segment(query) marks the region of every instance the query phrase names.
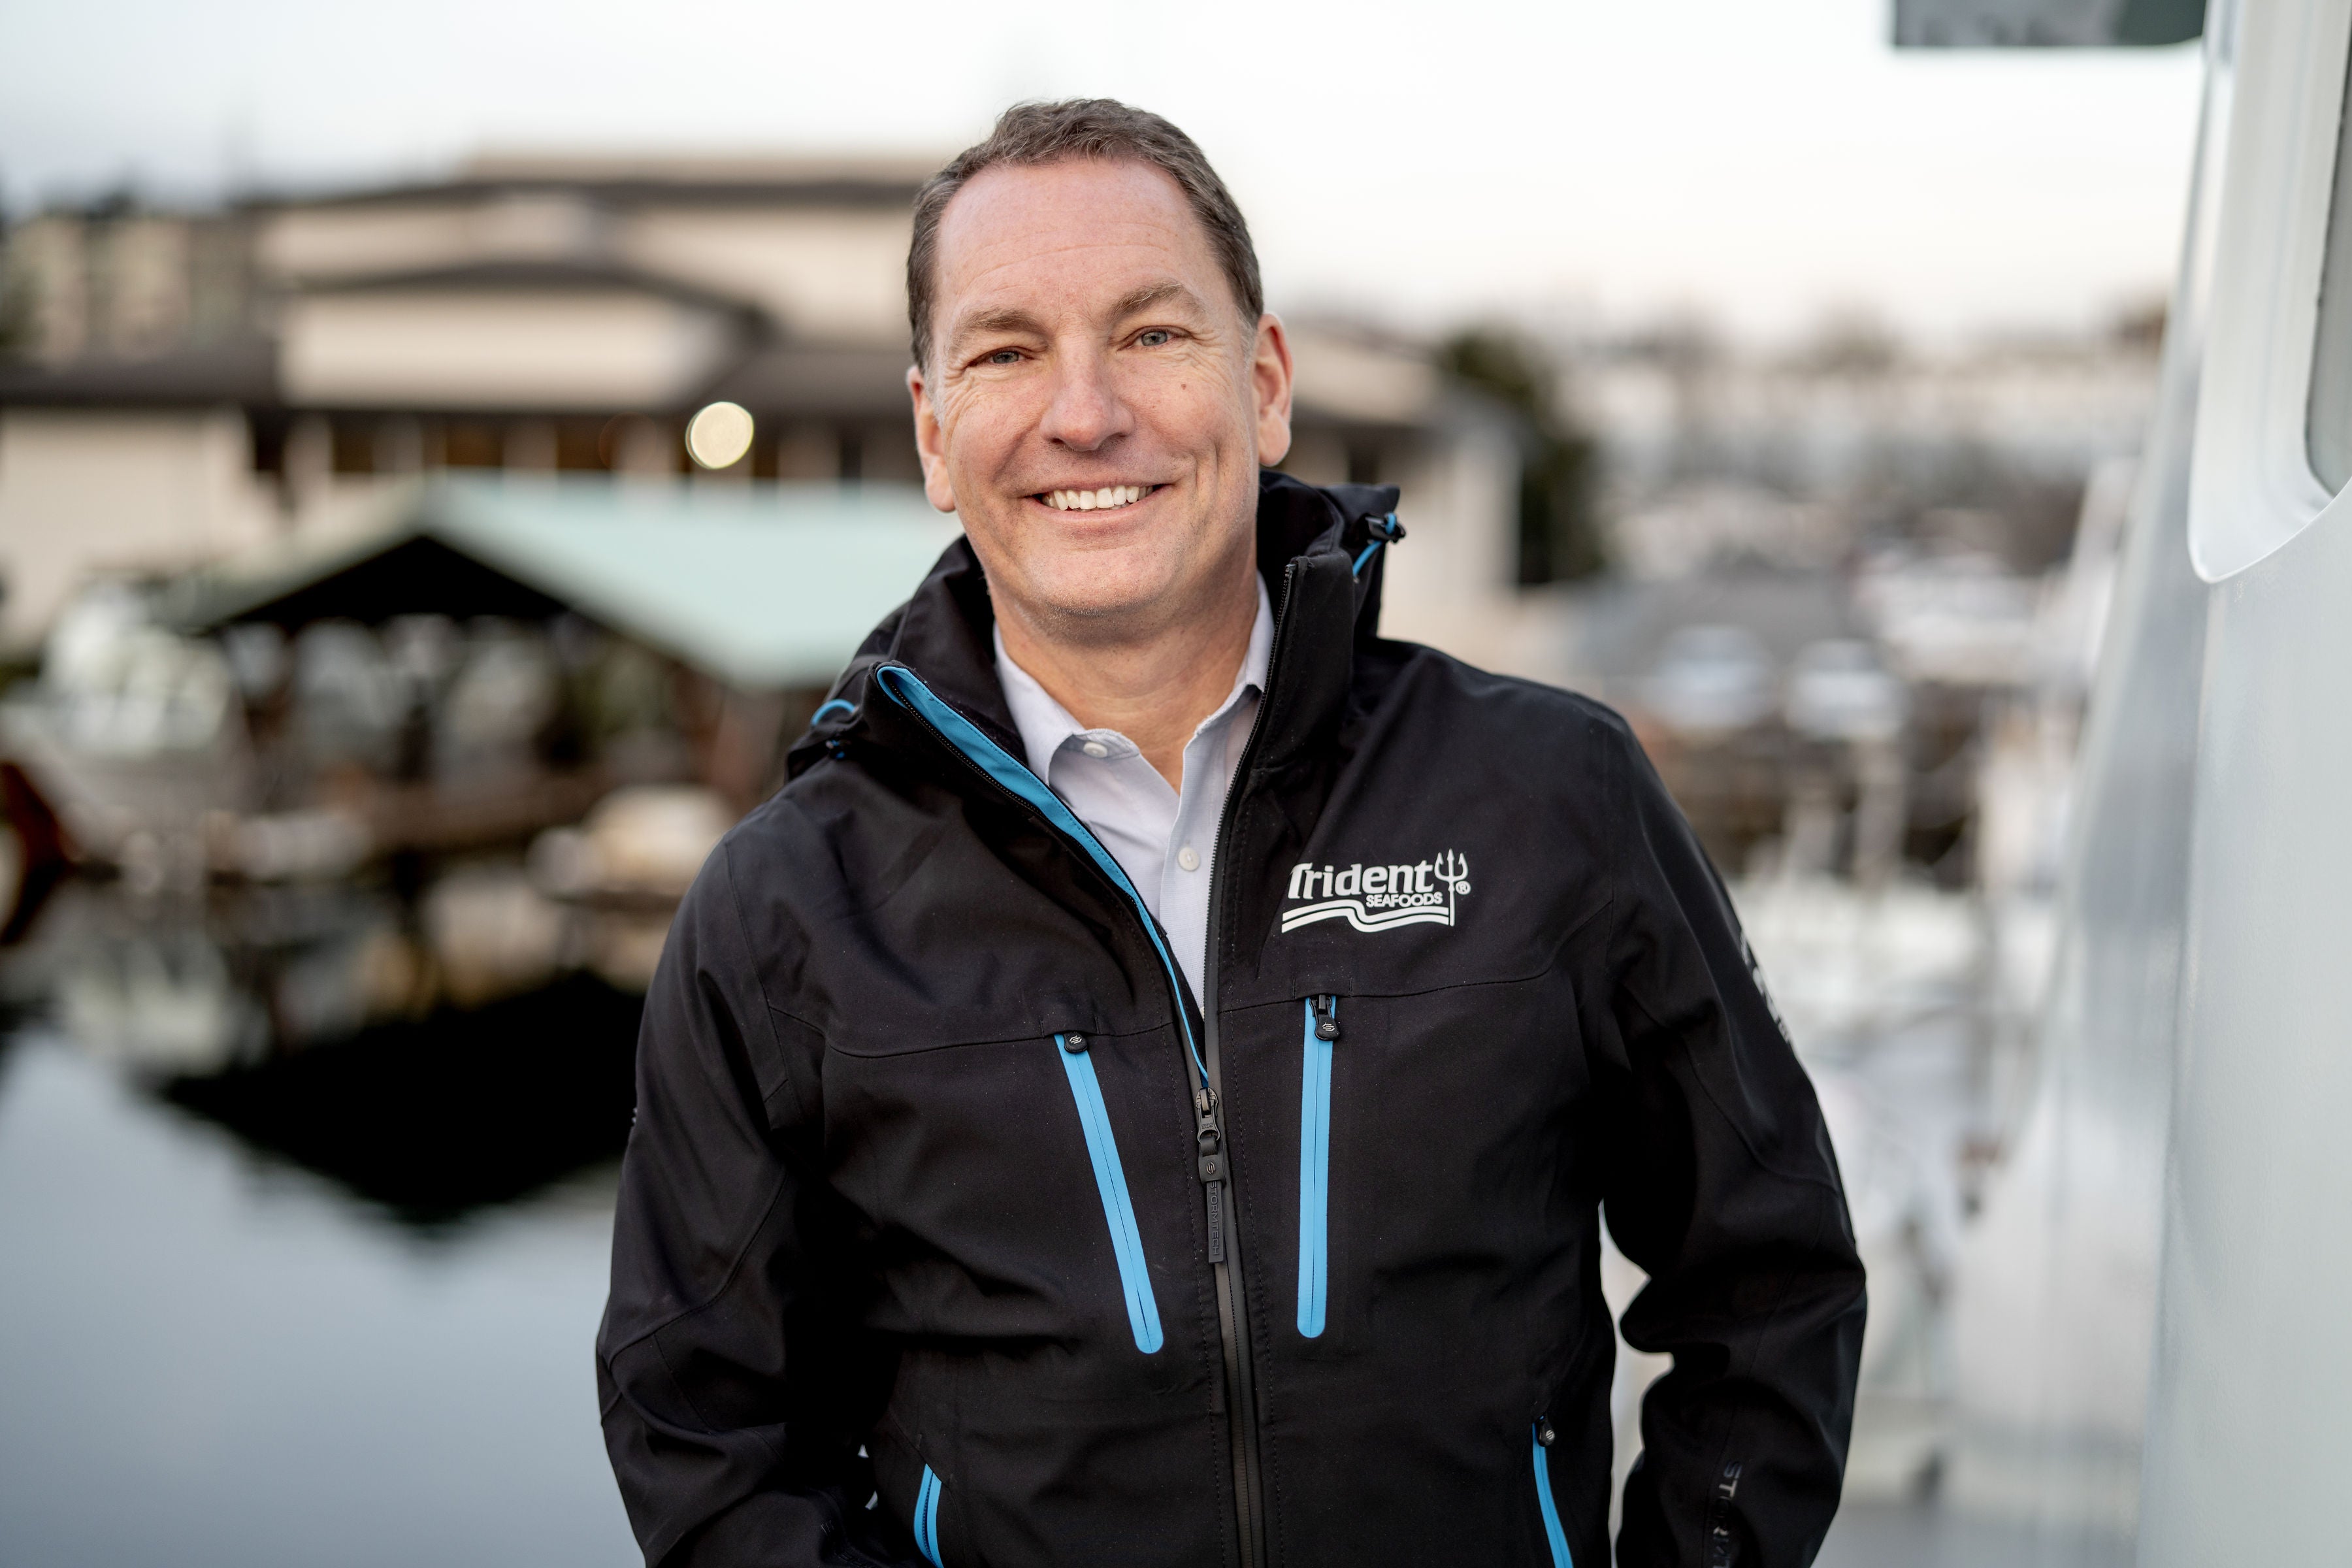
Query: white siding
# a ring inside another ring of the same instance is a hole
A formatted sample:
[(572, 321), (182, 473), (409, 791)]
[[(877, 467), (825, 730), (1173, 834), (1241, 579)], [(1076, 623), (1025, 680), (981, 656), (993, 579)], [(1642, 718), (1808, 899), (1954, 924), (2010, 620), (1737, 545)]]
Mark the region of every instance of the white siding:
[(116, 572), (161, 573), (184, 569), (257, 542), (277, 527), (268, 490), (250, 472), (249, 437), (243, 415), (233, 410), (133, 414), (0, 409), (0, 570), (7, 593), (0, 606), (0, 645), (19, 648), (37, 639), (74, 591), (92, 576)]
[(657, 208), (631, 215), (618, 224), (613, 241), (616, 257), (644, 270), (684, 279), (729, 296), (756, 301), (795, 334), (828, 340), (905, 342), (908, 335), (903, 274), (912, 220), (905, 212), (738, 211)]
[(291, 301), (285, 311), (281, 368), (287, 397), (299, 405), (438, 408), (593, 408), (665, 405), (712, 373), (727, 342), (727, 324), (709, 311), (654, 296), (620, 292), (519, 293), (391, 290), (316, 296)]

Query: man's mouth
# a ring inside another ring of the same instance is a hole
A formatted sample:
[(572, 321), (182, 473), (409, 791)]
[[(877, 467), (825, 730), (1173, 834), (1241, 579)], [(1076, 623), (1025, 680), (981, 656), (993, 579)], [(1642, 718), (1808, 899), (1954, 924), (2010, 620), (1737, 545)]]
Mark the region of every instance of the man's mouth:
[(1111, 510), (1134, 504), (1164, 486), (1154, 484), (1124, 484), (1091, 489), (1059, 489), (1037, 494), (1031, 498), (1055, 510)]

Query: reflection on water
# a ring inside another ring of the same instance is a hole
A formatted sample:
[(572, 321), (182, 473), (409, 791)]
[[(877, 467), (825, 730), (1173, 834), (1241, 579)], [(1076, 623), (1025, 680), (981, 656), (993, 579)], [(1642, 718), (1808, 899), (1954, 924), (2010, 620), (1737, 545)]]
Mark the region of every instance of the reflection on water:
[[(597, 1428), (592, 1346), (604, 1292), (614, 1173), (628, 1127), (638, 998), (565, 963), (512, 964), (488, 942), (449, 942), (431, 906), (386, 885), (253, 889), (161, 905), (102, 885), (69, 884), (5, 967), (9, 995), (28, 1021), (0, 1036), (0, 1557), (12, 1568), (444, 1563), (620, 1564), (636, 1560)], [(457, 1007), (458, 952), (471, 955), (469, 1009)]]
[(164, 1091), (172, 1100), (235, 1130), (250, 1143), (296, 1160), (411, 1222), (434, 1223), (528, 1194), (590, 1163), (616, 1159), (625, 1144), (633, 1100), (631, 1070), (640, 1001), (577, 976), (541, 992), (464, 1012), (376, 1026), (346, 1042), (210, 1076), (176, 1079)]
[[(597, 1433), (591, 1345), (604, 1289), (613, 1175), (608, 1163), (558, 1181), (498, 1169), (482, 1186), (538, 1187), (529, 1199), (496, 1207), (461, 1203), (447, 1178), (397, 1174), (383, 1136), (323, 1178), (145, 1091), (44, 1026), (20, 1036), (0, 1060), (0, 1508), (8, 1563), (26, 1568), (259, 1568), (425, 1563), (624, 1564), (636, 1560)], [(332, 1088), (320, 1133), (289, 1131), (303, 1119), (291, 1088), (224, 1091), (265, 1135), (320, 1153), (360, 1122), (365, 1072)], [(505, 1094), (495, 1073), (438, 1085), (452, 1099)], [(438, 1122), (443, 1152), (463, 1144), (468, 1112)], [(443, 1217), (425, 1228), (403, 1223), (385, 1203)], [(385, 1106), (386, 1125), (419, 1105), (421, 1093)]]
[(492, 863), (441, 874), (415, 899), (385, 886), (218, 889), (201, 899), (151, 902), (108, 884), (73, 884), (44, 911), (26, 947), (10, 954), (5, 973), (17, 1002), (57, 1024), (63, 1037), (174, 1103), (234, 1130), (252, 1145), (306, 1165), (409, 1222), (433, 1224), (523, 1195), (590, 1163), (619, 1157), (633, 1106), (632, 1061), (642, 998), (560, 962), (569, 912), (546, 906), (558, 928), (542, 942), (490, 915), (533, 894), (520, 874)]

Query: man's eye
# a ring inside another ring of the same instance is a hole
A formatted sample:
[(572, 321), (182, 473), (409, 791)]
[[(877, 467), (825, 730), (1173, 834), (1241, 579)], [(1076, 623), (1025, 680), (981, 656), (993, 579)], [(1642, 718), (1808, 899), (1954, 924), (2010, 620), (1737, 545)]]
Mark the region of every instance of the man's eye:
[(1018, 363), (1021, 357), (1019, 351), (1011, 349), (1002, 349), (986, 355), (982, 363), (993, 365), (1007, 365)]
[(1140, 333), (1137, 340), (1139, 346), (1149, 347), (1161, 346), (1172, 341), (1173, 334), (1171, 331), (1164, 329), (1152, 329)]

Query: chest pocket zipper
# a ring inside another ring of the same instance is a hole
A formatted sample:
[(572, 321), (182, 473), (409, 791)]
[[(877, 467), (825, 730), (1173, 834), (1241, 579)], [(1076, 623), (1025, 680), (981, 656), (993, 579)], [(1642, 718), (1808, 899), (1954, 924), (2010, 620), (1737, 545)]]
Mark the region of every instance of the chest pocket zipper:
[(1110, 1120), (1085, 1035), (1071, 1033), (1053, 1037), (1076, 1106), (1113, 1246), (1130, 1326), (1138, 1349), (1147, 1355), (1158, 1352), (1164, 1342), (1161, 1324)]
[(913, 1527), (919, 1550), (933, 1568), (943, 1568), (938, 1542), (937, 1518), (941, 1489), (941, 1482), (929, 1465), (923, 1469), (914, 1512)]
[(1328, 1289), (1328, 1243), (1329, 1116), (1333, 1047), (1339, 1036), (1336, 995), (1306, 999), (1302, 1067), (1298, 1236), (1297, 1328), (1303, 1338), (1318, 1338), (1325, 1330)]
[(1553, 1568), (1573, 1568), (1572, 1559), (1556, 1506), (1545, 1451), (1554, 1439), (1555, 1430), (1546, 1417), (1538, 1417), (1533, 1425), (1531, 1449), (1537, 1494), (1542, 1525)]

